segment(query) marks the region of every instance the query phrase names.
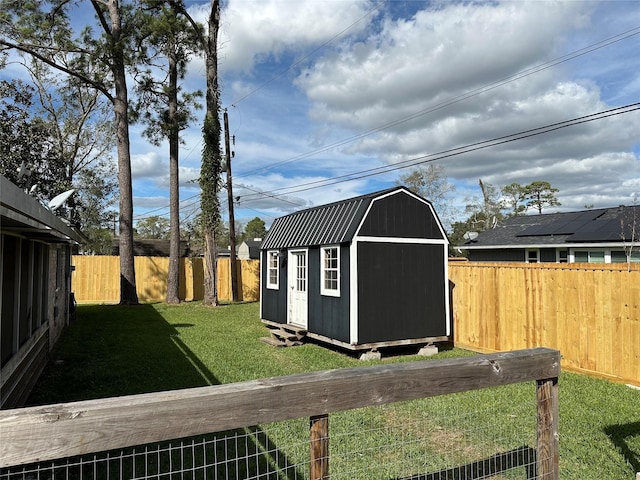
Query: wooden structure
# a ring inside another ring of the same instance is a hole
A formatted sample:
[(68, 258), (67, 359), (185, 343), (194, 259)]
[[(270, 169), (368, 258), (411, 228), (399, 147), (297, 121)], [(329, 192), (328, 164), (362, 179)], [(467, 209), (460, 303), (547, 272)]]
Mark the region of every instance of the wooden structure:
[(447, 339), (450, 335), (449, 296), (447, 265), (448, 239), (431, 203), (402, 186), (301, 211), (276, 219), (262, 243), (261, 272), (261, 319), (268, 325), (291, 324), (306, 330), (309, 337), (353, 350), (369, 350), (387, 346), (413, 344), (426, 344)]
[[(119, 273), (119, 257), (111, 256), (73, 256), (74, 267), (73, 278), (76, 299), (78, 303), (118, 303), (120, 290)], [(136, 278), (138, 297), (141, 302), (161, 302), (166, 300), (167, 281), (169, 262), (168, 257), (142, 257), (135, 257)], [(181, 300), (188, 301), (202, 300), (204, 295), (204, 259), (200, 257), (180, 259), (179, 295)], [(259, 297), (259, 260), (242, 260), (237, 262), (240, 291), (240, 299), (244, 301), (257, 301)], [(217, 264), (218, 276), (218, 295), (220, 300), (225, 301), (231, 300), (231, 279), (229, 258), (218, 258)]]
[(4, 177), (0, 176), (0, 257), (2, 261), (0, 270), (0, 408), (8, 408), (22, 405), (26, 399), (47, 361), (49, 351), (57, 340), (64, 326), (68, 324), (74, 307), (71, 284), (71, 247), (84, 241), (82, 236), (37, 200), (24, 192)]
[(456, 248), (466, 251), (471, 261), (512, 262), (537, 263), (541, 262), (562, 263), (615, 263), (640, 262), (640, 252), (637, 247), (638, 239), (637, 226), (640, 219), (640, 206), (619, 206), (617, 207), (535, 215), (521, 215), (508, 218), (498, 223), (491, 228), (478, 234), (471, 234), (468, 241)]
[(536, 349), (442, 360), (404, 363), (316, 372), (230, 384), (27, 408), (0, 412), (0, 468), (140, 445), (225, 431), (238, 428), (296, 418), (310, 417), (310, 479), (329, 478), (330, 462), (328, 445), (329, 415), (334, 412), (523, 382), (535, 381), (537, 385), (537, 479), (558, 480), (558, 377), (560, 373), (560, 352), (541, 348)]
[(625, 264), (553, 264), (450, 262), (449, 273), (453, 288), (454, 343), (459, 347), (482, 352), (492, 352), (546, 346), (561, 350), (563, 369), (640, 386), (640, 265), (632, 264), (630, 271)]

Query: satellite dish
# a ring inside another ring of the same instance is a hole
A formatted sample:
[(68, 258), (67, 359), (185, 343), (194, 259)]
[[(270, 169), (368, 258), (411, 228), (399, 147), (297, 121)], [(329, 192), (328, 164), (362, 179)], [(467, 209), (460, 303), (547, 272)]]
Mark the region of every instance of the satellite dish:
[(75, 191), (75, 189), (71, 189), (60, 194), (55, 197), (49, 201), (48, 206), (49, 210), (54, 211), (62, 205)]
[(471, 231), (467, 231), (463, 236), (464, 239), (470, 241), (474, 240), (478, 237), (479, 233), (477, 232)]

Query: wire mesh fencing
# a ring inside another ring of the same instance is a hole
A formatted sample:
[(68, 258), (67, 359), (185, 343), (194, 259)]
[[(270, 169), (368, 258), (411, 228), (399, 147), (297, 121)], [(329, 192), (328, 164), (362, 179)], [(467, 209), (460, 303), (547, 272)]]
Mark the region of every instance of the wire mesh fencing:
[[(537, 405), (535, 385), (527, 385), (525, 396), (522, 387), (507, 386), (339, 412), (329, 415), (328, 454), (326, 458), (328, 477), (335, 480), (380, 479), (398, 480), (519, 479), (531, 480), (536, 478)], [(168, 480), (311, 479), (310, 464), (309, 418), (300, 418), (209, 435), (5, 469), (0, 472), (0, 480), (164, 479)], [(515, 391), (518, 395), (505, 411), (503, 398), (514, 396)]]
[(433, 361), (411, 362), (318, 372), (214, 386), (4, 411), (0, 411), (0, 480), (70, 480), (151, 479), (174, 480), (327, 479), (450, 480), (495, 479), (558, 480), (558, 381), (560, 359), (558, 351), (543, 348)]

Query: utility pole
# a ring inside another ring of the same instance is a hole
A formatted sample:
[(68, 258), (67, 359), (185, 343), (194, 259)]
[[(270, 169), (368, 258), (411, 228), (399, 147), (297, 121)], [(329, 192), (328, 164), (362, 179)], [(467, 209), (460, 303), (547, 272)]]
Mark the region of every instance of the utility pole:
[(223, 114), (225, 135), (227, 182), (229, 217), (230, 254), (231, 285), (232, 293), (232, 299), (234, 302), (238, 301), (238, 288), (237, 273), (236, 250), (236, 244), (235, 225), (233, 201), (232, 182), (231, 157), (228, 118), (227, 110), (225, 109)]

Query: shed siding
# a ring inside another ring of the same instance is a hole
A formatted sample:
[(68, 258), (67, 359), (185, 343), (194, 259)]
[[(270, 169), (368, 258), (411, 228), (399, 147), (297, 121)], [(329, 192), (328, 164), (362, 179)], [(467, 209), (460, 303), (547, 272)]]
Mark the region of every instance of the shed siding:
[(279, 264), (279, 286), (278, 290), (266, 288), (267, 282), (268, 269), (266, 268), (267, 262), (267, 252), (262, 250), (261, 255), (261, 286), (261, 313), (262, 319), (280, 323), (287, 323), (286, 297), (287, 289), (287, 275), (286, 262), (282, 260)]
[(363, 236), (432, 239), (443, 239), (444, 237), (432, 210), (429, 205), (406, 193), (401, 192), (374, 201), (367, 216), (364, 221), (358, 235)]
[(358, 242), (358, 249), (358, 344), (446, 335), (446, 318), (444, 264), (444, 245), (433, 245), (398, 243), (378, 243)]
[(347, 244), (340, 246), (340, 280), (341, 292), (339, 297), (325, 296), (320, 293), (321, 272), (320, 247), (309, 249), (308, 265), (309, 271), (308, 283), (309, 289), (309, 308), (308, 331), (344, 342), (349, 342), (349, 284), (350, 280), (349, 269), (349, 248)]

